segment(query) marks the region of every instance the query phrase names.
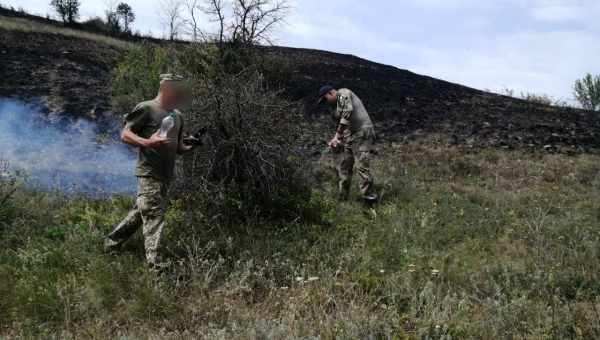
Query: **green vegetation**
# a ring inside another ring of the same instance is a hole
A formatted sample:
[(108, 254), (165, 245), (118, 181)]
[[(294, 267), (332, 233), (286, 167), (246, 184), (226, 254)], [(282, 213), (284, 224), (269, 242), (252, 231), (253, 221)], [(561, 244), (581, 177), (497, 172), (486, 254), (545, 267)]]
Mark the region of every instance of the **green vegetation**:
[[(131, 25), (135, 20), (135, 15), (131, 6), (126, 3), (122, 2), (117, 5), (116, 12), (117, 18), (122, 21), (122, 31), (127, 32), (131, 32)], [(113, 15), (109, 12), (108, 16), (109, 18)]]
[[(490, 150), (469, 154), (430, 143), (409, 145), (377, 163), (384, 198), (374, 214), (353, 203), (335, 204), (330, 181), (311, 194), (310, 202), (322, 212), (322, 222), (280, 222), (268, 225), (247, 224), (239, 228), (223, 228), (202, 216), (202, 211), (183, 209), (181, 201), (173, 201), (170, 208), (167, 247), (176, 266), (164, 276), (156, 279), (144, 266), (141, 237), (132, 240), (124, 254), (117, 256), (101, 253), (102, 236), (124, 215), (132, 202), (128, 199), (92, 200), (19, 190), (2, 210), (0, 252), (0, 334), (9, 337), (107, 338), (112, 337), (142, 338), (146, 337), (228, 339), (259, 338), (286, 339), (320, 337), (326, 339), (386, 338), (391, 339), (538, 339), (562, 338), (587, 339), (599, 337), (599, 217), (599, 156), (534, 155)], [(194, 229), (193, 237), (183, 231)]]
[(588, 73), (585, 77), (581, 79), (576, 81), (574, 86), (575, 96), (576, 100), (586, 109), (595, 111), (600, 110), (600, 75), (594, 76)]
[(70, 24), (75, 23), (76, 19), (78, 19), (79, 15), (79, 11), (81, 4), (79, 0), (51, 0), (50, 4), (61, 18), (64, 23), (68, 23)]

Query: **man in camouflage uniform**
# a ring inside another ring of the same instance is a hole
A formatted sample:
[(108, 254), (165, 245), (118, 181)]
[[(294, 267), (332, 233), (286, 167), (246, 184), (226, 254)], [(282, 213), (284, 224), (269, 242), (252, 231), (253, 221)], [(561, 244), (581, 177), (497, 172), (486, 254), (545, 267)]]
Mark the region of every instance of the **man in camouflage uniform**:
[(339, 185), (340, 199), (344, 200), (348, 199), (354, 168), (355, 156), (358, 164), (357, 171), (360, 178), (359, 187), (364, 202), (371, 205), (377, 201), (377, 196), (370, 168), (370, 159), (375, 139), (375, 132), (373, 123), (360, 98), (349, 89), (342, 89), (336, 90), (331, 86), (323, 86), (319, 91), (320, 101), (324, 101), (331, 105), (333, 117), (338, 124), (335, 136), (328, 144), (331, 149), (335, 150), (339, 148), (342, 153), (337, 168), (339, 179)]
[[(160, 78), (160, 88), (158, 96), (154, 99), (140, 103), (129, 113), (125, 117), (125, 126), (121, 135), (122, 141), (139, 149), (138, 161), (135, 174), (138, 179), (138, 188), (136, 204), (126, 217), (105, 239), (105, 249), (110, 250), (117, 249), (134, 234), (136, 230), (142, 227), (145, 241), (146, 259), (151, 267), (156, 267), (161, 265), (158, 254), (161, 235), (165, 224), (164, 217), (166, 209), (168, 186), (174, 175), (175, 158), (177, 154), (181, 154), (191, 150), (191, 146), (184, 145), (182, 135), (184, 121), (182, 115), (177, 109), (186, 99), (187, 90), (182, 77), (171, 74), (162, 74)], [(174, 117), (174, 125), (164, 138), (159, 132), (163, 119), (169, 116)]]

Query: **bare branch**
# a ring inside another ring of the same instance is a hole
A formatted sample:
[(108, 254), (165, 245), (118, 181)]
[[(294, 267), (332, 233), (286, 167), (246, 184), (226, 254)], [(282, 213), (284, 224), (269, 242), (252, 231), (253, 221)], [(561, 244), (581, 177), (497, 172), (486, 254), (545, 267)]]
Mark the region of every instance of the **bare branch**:
[(225, 7), (225, 0), (205, 0), (204, 12), (211, 18), (211, 22), (218, 23), (219, 27), (218, 31), (216, 35), (216, 40), (219, 46), (222, 47), (225, 37), (226, 19), (224, 11)]
[(184, 21), (182, 15), (183, 6), (184, 4), (182, 0), (160, 0), (160, 13), (162, 24), (167, 28), (169, 40), (174, 40), (178, 38), (181, 29), (184, 24)]
[(202, 0), (185, 0), (185, 9), (187, 10), (188, 18), (185, 22), (185, 25), (191, 37), (192, 41), (198, 41), (204, 38), (205, 35), (200, 28), (200, 14), (203, 10), (202, 5), (201, 7)]
[[(205, 0), (207, 4), (205, 12), (213, 19), (210, 21), (219, 23), (219, 30), (217, 34), (217, 42), (221, 45), (225, 42), (230, 42), (242, 45), (254, 45), (264, 43), (270, 43), (273, 31), (277, 26), (283, 22), (284, 18), (291, 8), (287, 0), (233, 0), (229, 3), (224, 0)], [(227, 18), (225, 14), (225, 4), (230, 6), (231, 17)]]

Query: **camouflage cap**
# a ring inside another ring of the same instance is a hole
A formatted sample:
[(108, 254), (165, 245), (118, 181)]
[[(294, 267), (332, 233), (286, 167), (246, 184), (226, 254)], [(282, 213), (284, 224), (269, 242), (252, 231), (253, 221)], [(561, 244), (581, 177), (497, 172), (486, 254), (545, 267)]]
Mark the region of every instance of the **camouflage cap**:
[(175, 74), (168, 73), (166, 74), (161, 74), (159, 77), (161, 85), (162, 84), (166, 82), (182, 82), (186, 79), (183, 76)]

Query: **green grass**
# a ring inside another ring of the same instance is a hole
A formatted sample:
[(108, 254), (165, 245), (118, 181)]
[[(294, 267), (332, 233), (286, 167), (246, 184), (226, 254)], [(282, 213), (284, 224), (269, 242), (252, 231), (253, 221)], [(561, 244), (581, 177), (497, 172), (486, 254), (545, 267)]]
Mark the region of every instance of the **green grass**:
[(125, 50), (129, 49), (135, 45), (133, 43), (100, 34), (92, 33), (66, 27), (61, 27), (54, 25), (46, 24), (30, 20), (25, 18), (7, 17), (0, 15), (0, 29), (30, 33), (39, 33), (60, 35), (92, 41), (104, 44)]
[(101, 200), (73, 199), (22, 190), (2, 209), (0, 251), (0, 337), (110, 338), (303, 339), (585, 339), (600, 338), (600, 247), (599, 156), (530, 155), (517, 152), (484, 151), (468, 154), (443, 147), (415, 143), (376, 163), (384, 200), (373, 213), (352, 202), (338, 205), (333, 199), (331, 182), (314, 192), (311, 204), (323, 211), (323, 223), (289, 223), (281, 225), (248, 225), (234, 231), (212, 225), (210, 220), (198, 218), (199, 212), (182, 211), (177, 201), (171, 206), (166, 240), (169, 254), (177, 263), (173, 271), (158, 280), (144, 267), (141, 237), (137, 235), (120, 257), (101, 252), (102, 235), (128, 211), (130, 199)]

